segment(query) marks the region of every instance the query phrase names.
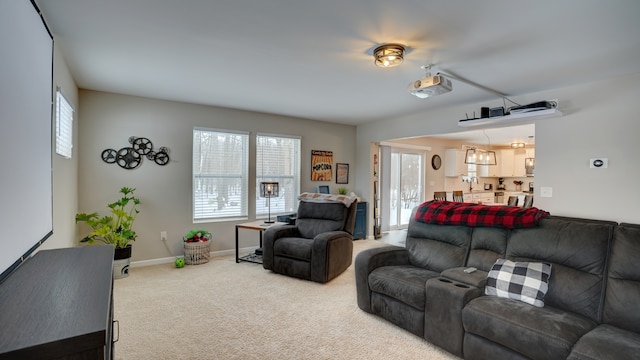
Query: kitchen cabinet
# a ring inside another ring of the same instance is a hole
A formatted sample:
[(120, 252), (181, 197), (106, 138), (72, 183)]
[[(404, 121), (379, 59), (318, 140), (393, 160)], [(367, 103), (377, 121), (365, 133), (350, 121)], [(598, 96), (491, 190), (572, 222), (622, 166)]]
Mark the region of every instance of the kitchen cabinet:
[(526, 153), (523, 151), (518, 151), (514, 152), (514, 162), (513, 171), (514, 177), (525, 177), (526, 175), (525, 161)]
[(500, 150), (501, 156), (501, 177), (510, 177), (514, 176), (514, 150), (506, 149), (502, 149), (504, 150)]
[(465, 156), (466, 152), (462, 150), (456, 149), (445, 149), (445, 160), (444, 164), (445, 168), (445, 176), (450, 177), (467, 176), (468, 172), (468, 166), (465, 162)]
[(463, 194), (463, 201), (469, 203), (493, 203), (494, 201), (494, 192), (480, 192), (476, 193), (467, 193)]
[(500, 153), (500, 177), (525, 177), (526, 175), (525, 162), (526, 152), (522, 150), (503, 149), (499, 151)]

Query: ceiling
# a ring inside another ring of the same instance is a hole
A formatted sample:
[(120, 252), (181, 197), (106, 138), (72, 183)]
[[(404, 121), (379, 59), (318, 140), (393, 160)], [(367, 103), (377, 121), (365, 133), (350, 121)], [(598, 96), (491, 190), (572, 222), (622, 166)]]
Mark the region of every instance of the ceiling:
[[(241, 109), (352, 125), (392, 118), (444, 107), (497, 100), (495, 95), (455, 80), (453, 92), (422, 100), (408, 94), (407, 85), (425, 75), (420, 65), (435, 64), (434, 70), (452, 73), (506, 94), (517, 100), (519, 95), (640, 72), (640, 0), (541, 0), (534, 2), (502, 0), (468, 1), (432, 0), (322, 0), (232, 0), (36, 0), (75, 80), (80, 88), (192, 103)], [(404, 64), (394, 68), (384, 69), (375, 67), (371, 54), (374, 47), (387, 42), (401, 43), (409, 48)]]

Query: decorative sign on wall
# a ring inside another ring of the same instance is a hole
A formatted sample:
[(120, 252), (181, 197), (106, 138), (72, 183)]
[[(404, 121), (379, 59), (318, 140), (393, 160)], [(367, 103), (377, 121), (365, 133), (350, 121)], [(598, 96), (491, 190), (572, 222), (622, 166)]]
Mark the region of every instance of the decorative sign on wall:
[(312, 150), (311, 159), (311, 181), (331, 181), (333, 173), (332, 171), (333, 157), (333, 151)]
[(153, 150), (153, 144), (148, 138), (131, 136), (128, 140), (132, 147), (124, 147), (117, 151), (113, 149), (106, 149), (101, 153), (102, 160), (109, 164), (116, 163), (122, 168), (130, 170), (137, 168), (141, 163), (144, 157), (151, 161), (153, 161), (157, 164), (163, 166), (169, 162), (168, 148), (161, 146), (157, 152)]
[(336, 163), (336, 184), (348, 184), (349, 182), (349, 164), (343, 163)]

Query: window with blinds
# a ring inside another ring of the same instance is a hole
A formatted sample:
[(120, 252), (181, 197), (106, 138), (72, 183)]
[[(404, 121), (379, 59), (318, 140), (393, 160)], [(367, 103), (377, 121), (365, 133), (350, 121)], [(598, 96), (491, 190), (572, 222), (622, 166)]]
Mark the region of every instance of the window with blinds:
[(249, 159), (248, 155), (249, 141), (249, 132), (236, 132), (232, 131), (195, 128), (193, 134), (193, 222), (199, 222), (229, 220), (236, 218), (248, 218), (248, 177)]
[(73, 119), (74, 109), (68, 101), (63, 95), (59, 87), (56, 96), (56, 153), (68, 159), (72, 158), (73, 136)]
[[(300, 138), (280, 135), (262, 134), (258, 133), (256, 139), (256, 217), (267, 217), (269, 209), (269, 201), (271, 208), (271, 214), (287, 213), (294, 212), (297, 208), (297, 197), (300, 192)], [(279, 195), (270, 199), (260, 197), (260, 182), (279, 182)]]

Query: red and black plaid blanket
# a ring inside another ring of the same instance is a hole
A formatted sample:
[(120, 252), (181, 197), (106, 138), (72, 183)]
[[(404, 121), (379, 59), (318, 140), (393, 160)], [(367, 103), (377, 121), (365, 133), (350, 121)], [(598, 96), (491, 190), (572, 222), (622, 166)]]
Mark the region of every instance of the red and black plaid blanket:
[(452, 225), (463, 225), (471, 227), (497, 227), (511, 229), (535, 227), (542, 218), (549, 216), (548, 212), (533, 207), (527, 208), (523, 208), (511, 206), (493, 206), (469, 203), (464, 203), (434, 200), (423, 203), (418, 208), (415, 215), (415, 221), (431, 224)]

